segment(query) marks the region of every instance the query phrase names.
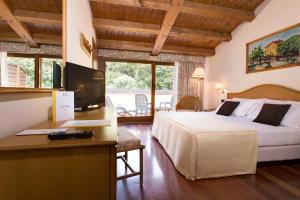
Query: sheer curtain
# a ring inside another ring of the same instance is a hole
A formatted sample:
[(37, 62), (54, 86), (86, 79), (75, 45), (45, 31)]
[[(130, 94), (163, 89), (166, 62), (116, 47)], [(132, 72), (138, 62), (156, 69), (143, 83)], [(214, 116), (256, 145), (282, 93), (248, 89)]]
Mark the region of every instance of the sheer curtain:
[(203, 95), (200, 94), (200, 90), (202, 90), (201, 93), (203, 93), (203, 81), (200, 82), (200, 80), (196, 78), (191, 78), (192, 75), (194, 71), (197, 67), (204, 67), (204, 63), (185, 62), (181, 62), (179, 63), (178, 74), (178, 102), (182, 97), (187, 96), (199, 96), (202, 105), (203, 99)]

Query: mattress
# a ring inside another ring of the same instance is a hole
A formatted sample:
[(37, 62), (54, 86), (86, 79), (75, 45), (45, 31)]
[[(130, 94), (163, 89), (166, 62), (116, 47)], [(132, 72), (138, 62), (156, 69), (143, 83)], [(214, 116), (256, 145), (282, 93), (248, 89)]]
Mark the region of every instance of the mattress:
[(300, 144), (300, 128), (290, 128), (281, 126), (275, 127), (277, 126), (272, 126), (259, 123), (253, 122), (249, 119), (244, 117), (221, 116), (211, 112), (207, 113), (198, 113), (199, 117), (202, 115), (210, 115), (225, 121), (231, 122), (235, 124), (238, 124), (246, 129), (255, 130), (257, 131), (258, 137), (258, 143), (259, 147), (274, 146), (292, 145), (296, 145)]

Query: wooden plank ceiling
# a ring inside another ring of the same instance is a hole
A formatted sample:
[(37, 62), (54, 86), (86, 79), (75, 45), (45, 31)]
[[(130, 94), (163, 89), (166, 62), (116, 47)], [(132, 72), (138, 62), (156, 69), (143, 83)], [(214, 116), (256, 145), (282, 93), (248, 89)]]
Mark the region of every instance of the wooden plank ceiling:
[(94, 25), (97, 35), (99, 48), (108, 49), (140, 50), (149, 52), (153, 55), (157, 55), (161, 52), (207, 56), (215, 55), (215, 48), (222, 42), (226, 42), (231, 40), (231, 32), (239, 25), (244, 22), (250, 22), (255, 18), (254, 11), (264, 0), (91, 0), (91, 4), (94, 20)]
[[(150, 0), (90, 0), (93, 17), (93, 23), (96, 31), (98, 48), (109, 49), (116, 49), (140, 51), (145, 51), (149, 52), (153, 55), (157, 55), (162, 52), (206, 56), (210, 56), (215, 54), (215, 48), (222, 42), (231, 41), (231, 32), (239, 25), (243, 22), (251, 22), (255, 17), (254, 12), (255, 8), (261, 4), (264, 0)], [(40, 44), (50, 44), (61, 45), (62, 23), (62, 4), (61, 0), (0, 0), (0, 41), (26, 42), (30, 46), (34, 47)]]
[(0, 0), (0, 41), (19, 42), (23, 42), (27, 43), (30, 47), (38, 47), (39, 44), (48, 44), (61, 45), (62, 41), (62, 0)]

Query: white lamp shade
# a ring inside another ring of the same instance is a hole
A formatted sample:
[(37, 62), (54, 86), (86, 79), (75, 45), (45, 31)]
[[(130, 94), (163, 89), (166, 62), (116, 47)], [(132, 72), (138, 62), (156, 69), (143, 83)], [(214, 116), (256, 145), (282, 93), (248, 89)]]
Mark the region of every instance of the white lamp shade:
[(205, 73), (204, 68), (200, 67), (197, 67), (194, 71), (191, 77), (194, 78), (205, 78)]
[(218, 90), (224, 89), (224, 87), (222, 83), (218, 83), (215, 85), (215, 89)]

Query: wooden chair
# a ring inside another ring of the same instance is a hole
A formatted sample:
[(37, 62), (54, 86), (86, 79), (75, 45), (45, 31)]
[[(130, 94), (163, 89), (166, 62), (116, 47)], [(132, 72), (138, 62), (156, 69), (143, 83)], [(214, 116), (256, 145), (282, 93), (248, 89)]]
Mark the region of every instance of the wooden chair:
[(200, 106), (200, 101), (198, 96), (184, 96), (176, 105), (176, 111), (181, 110), (191, 110), (196, 112), (196, 110), (197, 112)]
[[(126, 128), (122, 127), (118, 129), (118, 138), (117, 153), (123, 153), (124, 151), (124, 155), (118, 156), (117, 155), (117, 159), (121, 159), (123, 161), (125, 165), (125, 169), (129, 169), (131, 173), (132, 174), (128, 174), (121, 176), (117, 177), (117, 180), (120, 180), (135, 176), (140, 176), (140, 184), (142, 187), (143, 183), (143, 150), (146, 146), (142, 145), (140, 139), (139, 139), (135, 136)], [(128, 151), (132, 151), (133, 150), (139, 150), (139, 155), (140, 153), (139, 159), (140, 169), (137, 173), (129, 164), (128, 161)]]

